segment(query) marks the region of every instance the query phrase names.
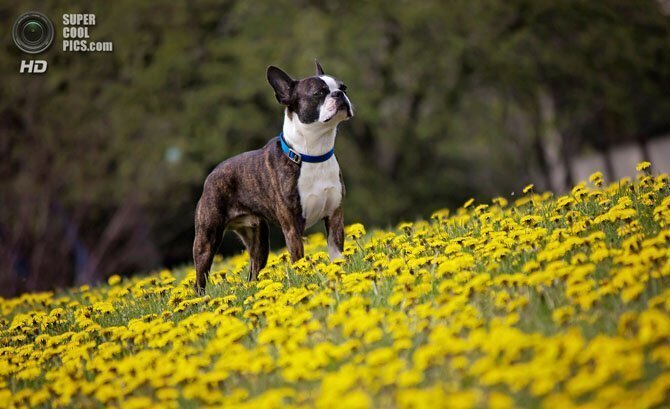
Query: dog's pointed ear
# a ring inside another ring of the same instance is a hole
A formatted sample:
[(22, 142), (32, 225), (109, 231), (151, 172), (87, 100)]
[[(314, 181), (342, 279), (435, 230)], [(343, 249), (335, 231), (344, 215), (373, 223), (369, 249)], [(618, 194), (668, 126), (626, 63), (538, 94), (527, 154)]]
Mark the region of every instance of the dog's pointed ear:
[(269, 66), (267, 70), (267, 77), (268, 81), (274, 90), (277, 99), (281, 104), (288, 105), (290, 102), (291, 93), (294, 86), (295, 82), (289, 75), (279, 68), (274, 66)]
[(315, 59), (316, 71), (316, 75), (319, 76), (325, 75), (324, 71), (322, 67), (318, 61), (318, 60)]

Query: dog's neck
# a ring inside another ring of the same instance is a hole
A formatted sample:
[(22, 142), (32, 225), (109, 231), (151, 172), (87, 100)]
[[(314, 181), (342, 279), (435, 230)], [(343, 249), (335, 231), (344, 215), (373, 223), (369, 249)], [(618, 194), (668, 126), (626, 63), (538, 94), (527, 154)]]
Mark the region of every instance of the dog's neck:
[(309, 155), (322, 155), (333, 149), (335, 141), (337, 127), (337, 123), (327, 123), (317, 122), (309, 124), (305, 124), (301, 123), (296, 114), (289, 113), (287, 108), (285, 115), (283, 129), (283, 134), (285, 139), (295, 151)]

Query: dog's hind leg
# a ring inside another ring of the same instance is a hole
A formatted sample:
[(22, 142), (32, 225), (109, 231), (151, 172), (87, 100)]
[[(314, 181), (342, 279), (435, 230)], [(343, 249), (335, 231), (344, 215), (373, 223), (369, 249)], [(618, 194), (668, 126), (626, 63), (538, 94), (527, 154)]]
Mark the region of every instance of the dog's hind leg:
[(196, 210), (195, 231), (195, 238), (193, 246), (193, 255), (196, 272), (196, 278), (195, 289), (197, 294), (204, 294), (208, 276), (214, 256), (221, 243), (225, 226), (225, 222), (218, 217), (213, 217), (205, 212), (201, 211), (202, 199)]
[(270, 248), (269, 235), (269, 228), (267, 222), (263, 220), (261, 220), (257, 228), (254, 229), (254, 244), (250, 250), (250, 259), (252, 260), (248, 280), (252, 281), (256, 280), (260, 271), (266, 266)]
[(269, 253), (269, 228), (267, 222), (259, 218), (246, 218), (245, 223), (246, 224), (233, 228), (243, 242), (249, 254), (249, 271), (248, 280), (253, 281), (257, 279), (259, 271), (265, 267)]

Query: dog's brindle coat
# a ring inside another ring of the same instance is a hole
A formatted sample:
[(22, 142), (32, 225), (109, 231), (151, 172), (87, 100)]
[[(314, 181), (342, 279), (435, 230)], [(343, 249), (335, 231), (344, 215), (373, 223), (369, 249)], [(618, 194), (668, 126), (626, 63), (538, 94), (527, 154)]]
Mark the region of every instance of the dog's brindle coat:
[[(258, 273), (266, 264), (269, 252), (268, 221), (281, 227), (292, 262), (304, 257), (302, 238), (305, 227), (298, 184), (301, 166), (288, 158), (281, 148), (279, 138), (274, 138), (262, 148), (235, 156), (219, 164), (206, 179), (201, 197), (197, 205), (195, 217), (195, 236), (193, 253), (196, 270), (196, 292), (203, 293), (214, 255), (220, 245), (225, 229), (233, 230), (242, 240), (250, 256), (249, 280), (256, 280)], [(323, 98), (316, 97), (325, 84), (318, 76), (295, 81), (273, 66), (268, 70), (268, 79), (275, 90), (278, 101), (286, 105), (286, 116), (296, 115), (302, 123), (315, 122), (318, 117), (318, 106), (323, 103)], [(333, 243), (339, 252), (343, 251), (344, 236), (343, 229), (343, 215), (341, 204), (329, 215), (324, 218), (329, 243)], [(351, 108), (347, 98), (347, 117), (351, 116)], [(317, 62), (317, 74), (323, 76), (323, 71)], [(344, 197), (344, 188), (340, 172), (340, 181)], [(344, 86), (338, 83), (343, 91)]]

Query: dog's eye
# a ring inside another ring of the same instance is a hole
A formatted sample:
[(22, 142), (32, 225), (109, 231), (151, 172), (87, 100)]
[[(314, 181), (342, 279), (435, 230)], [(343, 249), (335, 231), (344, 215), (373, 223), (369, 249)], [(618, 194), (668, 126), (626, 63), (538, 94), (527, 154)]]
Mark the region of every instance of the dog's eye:
[(323, 88), (318, 90), (313, 94), (316, 96), (322, 96), (326, 95), (329, 91), (329, 90)]
[(346, 85), (342, 84), (341, 84), (339, 89), (344, 92), (346, 93), (347, 87)]

